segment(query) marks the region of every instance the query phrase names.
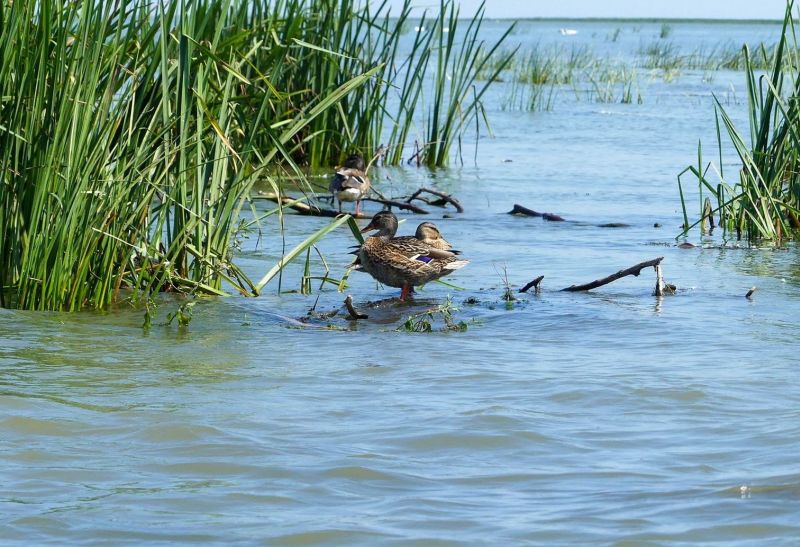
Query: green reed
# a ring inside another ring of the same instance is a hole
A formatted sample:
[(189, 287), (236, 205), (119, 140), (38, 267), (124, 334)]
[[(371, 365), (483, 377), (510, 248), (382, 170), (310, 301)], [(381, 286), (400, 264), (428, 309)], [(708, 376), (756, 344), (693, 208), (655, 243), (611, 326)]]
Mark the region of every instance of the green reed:
[[(720, 101), (716, 98), (718, 164), (710, 163), (704, 167), (702, 149), (698, 147), (698, 165), (687, 167), (678, 177), (684, 217), (684, 236), (692, 227), (702, 224), (706, 216), (703, 207), (705, 190), (718, 203), (713, 213), (719, 213), (722, 229), (738, 238), (746, 238), (750, 243), (768, 240), (778, 243), (787, 238), (797, 238), (800, 223), (800, 110), (797, 97), (800, 93), (800, 59), (792, 16), (793, 2), (788, 2), (781, 39), (775, 47), (766, 73), (760, 70), (758, 62), (753, 60), (748, 46), (743, 47), (748, 100), (749, 143), (736, 127)], [(688, 172), (697, 178), (701, 205), (699, 220), (690, 225), (681, 177)], [(741, 168), (727, 178), (722, 166), (723, 146), (723, 130), (741, 162)], [(712, 180), (710, 174), (715, 172), (717, 180)]]
[[(4, 228), (0, 244), (0, 305), (32, 309), (103, 308), (122, 296), (145, 298), (161, 290), (222, 295), (229, 289), (255, 296), (292, 260), (307, 253), (321, 237), (344, 222), (341, 218), (315, 233), (288, 254), (258, 282), (253, 281), (234, 263), (232, 242), (250, 225), (242, 220), (254, 183), (264, 181), (278, 194), (284, 190), (275, 166), (299, 176), (302, 188), (310, 188), (299, 165), (330, 165), (355, 150), (369, 156), (385, 141), (391, 151), (402, 151), (413, 127), (425, 120), (440, 120), (428, 133), (432, 148), (424, 157), (433, 166), (447, 163), (450, 146), (481, 111), (480, 99), (490, 81), (477, 86), (480, 16), (468, 22), (463, 34), (452, 3), (443, 0), (433, 25), (439, 32), (416, 36), (410, 54), (401, 55), (400, 36), (408, 22), (410, 0), (402, 5), (399, 15), (390, 17), (385, 4), (361, 6), (352, 0), (183, 0), (176, 2), (140, 0), (79, 0), (67, 3), (50, 0), (0, 0), (0, 220)], [(426, 113), (417, 107), (426, 92), (435, 97)], [(427, 74), (430, 63), (436, 63), (437, 74)], [(454, 85), (442, 94), (442, 80)], [(452, 32), (445, 44), (440, 36)]]
[[(457, 141), (460, 147), (461, 135), (473, 119), (487, 118), (481, 100), (491, 84), (510, 62), (516, 50), (504, 54), (499, 54), (501, 45), (513, 30), (512, 24), (494, 44), (488, 45), (479, 38), (484, 16), (484, 3), (473, 18), (465, 21), (459, 19), (458, 5), (449, 0), (441, 0), (439, 14), (432, 23), (434, 37), (435, 59), (429, 56), (425, 62), (425, 68), (429, 63), (436, 63), (433, 71), (432, 94), (425, 117), (425, 133), (426, 139), (422, 153), (422, 163), (432, 167), (447, 164), (451, 148)], [(480, 76), (486, 73), (487, 61), (498, 53), (500, 58), (485, 80)], [(389, 143), (395, 147), (403, 143)]]
[(224, 283), (245, 294), (257, 294), (258, 288), (232, 261), (231, 240), (240, 228), (239, 216), (253, 185), (278, 157), (291, 163), (290, 146), (314, 119), (333, 108), (350, 92), (374, 76), (374, 69), (356, 75), (332, 91), (300, 107), (275, 114), (289, 93), (276, 87), (269, 68), (279, 67), (287, 52), (280, 47), (270, 48), (274, 56), (261, 72), (251, 62), (272, 35), (268, 25), (248, 25), (255, 10), (249, 2), (231, 0), (224, 3), (200, 0), (156, 5), (144, 0), (132, 0), (121, 7), (114, 1), (55, 2), (18, 0), (0, 3), (0, 221), (4, 227), (0, 248), (0, 305), (32, 309), (75, 309), (107, 306), (123, 293), (144, 296), (167, 289), (221, 295)]

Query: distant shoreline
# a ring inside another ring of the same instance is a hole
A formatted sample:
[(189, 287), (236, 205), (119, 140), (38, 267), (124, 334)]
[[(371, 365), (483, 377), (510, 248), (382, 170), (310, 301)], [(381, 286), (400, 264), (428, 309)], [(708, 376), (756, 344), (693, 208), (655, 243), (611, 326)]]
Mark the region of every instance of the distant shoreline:
[[(702, 18), (635, 18), (613, 17), (581, 18), (559, 17), (527, 17), (521, 18), (484, 16), (484, 20), (489, 21), (546, 22), (621, 23), (649, 23), (712, 24), (782, 24), (783, 20), (781, 18), (775, 19), (724, 19)], [(470, 19), (465, 16), (464, 19)]]

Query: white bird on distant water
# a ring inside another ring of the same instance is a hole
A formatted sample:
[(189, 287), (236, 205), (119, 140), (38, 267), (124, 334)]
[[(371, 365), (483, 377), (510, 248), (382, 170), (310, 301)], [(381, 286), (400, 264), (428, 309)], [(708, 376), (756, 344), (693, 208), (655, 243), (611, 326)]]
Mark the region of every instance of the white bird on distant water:
[(355, 215), (360, 215), (360, 203), (371, 187), (371, 183), (366, 174), (366, 166), (363, 158), (359, 155), (353, 154), (346, 159), (342, 167), (337, 169), (329, 185), (329, 190), (339, 202), (339, 212), (342, 212), (342, 201), (356, 202), (355, 211)]

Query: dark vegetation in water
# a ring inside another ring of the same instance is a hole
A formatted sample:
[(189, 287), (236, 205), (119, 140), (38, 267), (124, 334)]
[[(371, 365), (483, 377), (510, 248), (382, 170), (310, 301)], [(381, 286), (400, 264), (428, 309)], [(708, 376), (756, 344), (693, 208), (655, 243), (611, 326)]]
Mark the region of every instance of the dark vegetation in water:
[[(715, 98), (718, 159), (708, 163), (704, 161), (702, 146), (698, 145), (697, 164), (686, 168), (678, 177), (684, 217), (684, 235), (697, 225), (704, 231), (713, 231), (715, 214), (719, 217), (719, 226), (727, 235), (753, 243), (768, 241), (778, 244), (787, 239), (795, 239), (800, 231), (800, 102), (800, 56), (792, 16), (793, 2), (788, 2), (781, 39), (773, 51), (768, 69), (764, 71), (753, 61), (748, 46), (743, 47), (748, 99), (749, 142), (732, 121), (719, 99)], [(699, 218), (692, 223), (684, 194), (684, 177), (687, 173), (698, 181), (699, 197)], [(722, 163), (723, 136), (727, 137), (741, 161), (741, 169), (725, 170)]]
[[(272, 214), (283, 214), (281, 205), (247, 223), (240, 213), (252, 208), (251, 191), (255, 181), (267, 182), (279, 196), (284, 188), (275, 166), (302, 177), (300, 165), (331, 165), (353, 150), (372, 152), (383, 142), (388, 149), (384, 162), (400, 163), (412, 124), (422, 120), (426, 142), (416, 144), (418, 161), (432, 167), (446, 164), (460, 135), (485, 117), (480, 99), (491, 82), (475, 80), (506, 35), (493, 45), (480, 42), (481, 13), (471, 20), (457, 20), (458, 10), (450, 0), (441, 2), (439, 15), (418, 22), (430, 31), (416, 33), (410, 50), (399, 51), (400, 36), (410, 25), (410, 1), (391, 20), (385, 7), (334, 0), (203, 0), (171, 2), (92, 0), (59, 3), (48, 0), (1, 0), (0, 5), (0, 211), (0, 305), (28, 309), (75, 310), (87, 307), (104, 308), (122, 296), (143, 300), (160, 291), (222, 295), (224, 285), (246, 295), (257, 295), (287, 262), (309, 250), (315, 242), (347, 219), (340, 219), (312, 235), (256, 284), (234, 263), (232, 242)], [(504, 69), (502, 60), (489, 73)]]

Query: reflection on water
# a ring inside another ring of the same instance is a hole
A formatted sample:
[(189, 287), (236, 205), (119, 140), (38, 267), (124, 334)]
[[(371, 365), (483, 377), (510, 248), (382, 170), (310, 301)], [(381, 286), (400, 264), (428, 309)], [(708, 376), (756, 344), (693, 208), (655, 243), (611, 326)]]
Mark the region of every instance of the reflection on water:
[[(396, 304), (397, 289), (379, 287), (366, 275), (352, 274), (348, 291), (369, 320), (347, 321), (343, 313), (308, 320), (309, 309), (325, 314), (341, 309), (344, 296), (328, 286), (311, 297), (271, 292), (259, 299), (223, 298), (198, 302), (189, 329), (161, 325), (174, 303), (164, 302), (152, 329), (142, 332), (142, 311), (124, 308), (103, 314), (34, 314), (0, 309), (0, 451), (3, 455), (2, 536), (7, 542), (219, 542), (286, 544), (476, 543), (715, 542), (789, 543), (798, 537), (796, 443), (800, 430), (795, 308), (798, 284), (798, 250), (720, 249), (718, 235), (689, 250), (673, 246), (681, 219), (674, 175), (694, 156), (697, 138), (714, 132), (709, 94), (687, 101), (699, 78), (690, 74), (674, 83), (651, 86), (643, 106), (581, 103), (551, 113), (526, 115), (491, 112), (496, 139), (481, 141), (479, 165), (435, 171), (383, 170), (374, 181), (388, 195), (425, 183), (455, 193), (467, 208), (463, 215), (430, 215), (472, 263), (447, 279), (464, 290), (433, 283), (421, 289), (412, 303)], [(587, 294), (558, 292), (562, 287), (595, 279), (661, 255), (666, 279), (679, 287), (676, 296), (652, 297), (655, 276), (650, 269)], [(396, 330), (407, 317), (443, 303), (449, 294), (465, 333), (410, 334)], [(255, 277), (270, 268), (281, 249), (269, 240), (246, 242), (244, 266)], [(350, 261), (351, 234), (342, 229), (320, 245), (334, 276)], [(506, 215), (514, 202), (566, 217), (564, 224)], [(545, 275), (541, 294), (519, 294), (511, 304), (502, 301), (506, 275), (513, 291), (539, 275)], [(327, 221), (288, 217), (288, 246)], [(284, 276), (284, 290), (297, 289), (300, 267)], [(595, 224), (624, 221), (631, 227), (604, 231)], [(418, 219), (406, 216), (400, 233), (412, 233)], [(758, 286), (753, 300), (743, 298), (750, 286)]]

